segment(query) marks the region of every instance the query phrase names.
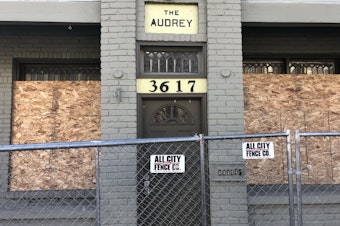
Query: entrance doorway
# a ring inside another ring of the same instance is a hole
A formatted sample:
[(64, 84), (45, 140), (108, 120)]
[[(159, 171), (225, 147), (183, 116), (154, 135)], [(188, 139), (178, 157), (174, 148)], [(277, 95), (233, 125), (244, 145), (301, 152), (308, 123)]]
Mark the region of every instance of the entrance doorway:
[[(138, 225), (200, 225), (201, 219), (201, 191), (200, 160), (199, 143), (195, 142), (180, 142), (176, 143), (171, 143), (151, 144), (143, 145), (138, 148), (137, 164), (138, 172)], [(140, 108), (140, 137), (146, 138), (173, 137), (193, 136), (204, 132), (204, 125), (201, 120), (206, 117), (202, 111), (203, 97), (198, 98), (151, 98), (141, 99)], [(181, 173), (150, 173), (150, 155), (156, 155), (160, 156), (169, 155), (185, 156), (185, 172)]]

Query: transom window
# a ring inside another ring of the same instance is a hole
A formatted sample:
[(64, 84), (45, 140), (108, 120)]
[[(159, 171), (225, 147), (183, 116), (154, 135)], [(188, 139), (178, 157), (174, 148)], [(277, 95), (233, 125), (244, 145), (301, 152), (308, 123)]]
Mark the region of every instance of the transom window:
[(162, 108), (155, 112), (152, 118), (152, 124), (158, 125), (167, 124), (167, 125), (170, 123), (175, 124), (192, 123), (192, 118), (187, 110), (177, 105), (167, 105), (162, 107)]
[(158, 46), (157, 43), (140, 43), (139, 47), (138, 66), (138, 77), (156, 77), (160, 76), (175, 77), (206, 77), (206, 72), (205, 57), (205, 45), (201, 44), (193, 45), (193, 46), (181, 44), (175, 45), (169, 45), (166, 43), (160, 43)]
[(25, 81), (81, 81), (100, 80), (100, 67), (99, 63), (83, 63), (85, 64), (71, 63), (20, 63), (18, 80)]
[(336, 74), (336, 60), (325, 60), (327, 61), (319, 60), (293, 60), (289, 59), (279, 60), (247, 60), (247, 59), (243, 61), (243, 73), (247, 74), (251, 73), (258, 74)]
[(144, 51), (144, 72), (149, 73), (158, 73), (162, 72), (169, 73), (173, 72), (176, 73), (198, 73), (199, 69), (198, 70), (199, 57), (197, 51), (188, 51), (184, 52), (176, 51)]
[(335, 63), (333, 62), (290, 62), (289, 65), (289, 73), (292, 74), (334, 74), (335, 72)]
[(243, 73), (265, 74), (279, 74), (284, 73), (284, 63), (283, 61), (279, 61), (261, 60), (257, 61), (253, 60), (255, 61), (244, 61), (243, 64)]

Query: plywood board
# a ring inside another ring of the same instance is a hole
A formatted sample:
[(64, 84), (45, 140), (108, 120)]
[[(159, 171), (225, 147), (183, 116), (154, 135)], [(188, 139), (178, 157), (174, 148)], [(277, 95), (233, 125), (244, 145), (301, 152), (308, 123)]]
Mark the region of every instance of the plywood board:
[[(287, 129), (298, 129), (302, 131), (340, 131), (340, 75), (291, 75), (243, 74), (244, 83), (245, 133), (261, 133), (285, 131)], [(61, 82), (14, 82), (14, 94), (12, 139), (13, 143), (33, 143), (59, 141), (79, 141), (100, 139), (100, 82)], [(73, 152), (62, 151), (58, 152), (46, 151), (27, 152), (24, 157), (18, 153), (12, 154), (11, 163), (11, 190), (60, 189), (70, 189), (95, 188), (93, 149), (85, 154), (78, 155)], [(302, 176), (304, 183), (340, 183), (340, 174), (339, 155), (336, 150), (339, 145), (339, 141), (326, 140), (322, 145), (318, 145), (316, 140), (307, 141), (303, 140), (301, 144)], [(286, 183), (286, 154), (282, 146), (283, 140), (274, 145), (279, 147), (275, 159), (271, 160), (248, 160), (247, 165), (248, 183), (271, 184)], [(292, 137), (292, 148), (295, 145), (294, 137)], [(62, 178), (67, 178), (64, 182)]]
[[(244, 83), (245, 119), (245, 133), (277, 132), (284, 131), (288, 129), (297, 129), (301, 131), (316, 131), (320, 132), (333, 131), (340, 131), (340, 75), (299, 75), (277, 74), (243, 74)], [(339, 181), (340, 169), (340, 165), (335, 162), (338, 156), (334, 151), (330, 140), (304, 139), (301, 143), (302, 177), (304, 183), (335, 183)], [(286, 179), (279, 179), (269, 170), (277, 168), (282, 169), (282, 163), (286, 167), (286, 154), (280, 156), (276, 156), (273, 161), (263, 161), (256, 164), (248, 163), (247, 171), (249, 176), (256, 175), (260, 178), (267, 177), (266, 181), (259, 182), (269, 184), (274, 183), (285, 183)], [(295, 142), (293, 135), (292, 140), (292, 147), (294, 148)], [(259, 165), (266, 165), (261, 167), (268, 170), (261, 171)], [(249, 182), (255, 181), (254, 178), (250, 178)], [(268, 174), (273, 176), (268, 179)]]
[[(17, 144), (23, 144), (53, 142), (80, 141), (95, 140), (100, 140), (100, 82), (96, 81), (40, 81), (28, 82), (16, 81), (14, 85), (12, 128), (12, 143)], [(39, 190), (62, 189), (93, 189), (95, 186), (95, 154), (93, 149), (71, 149), (67, 150), (28, 151), (20, 152), (13, 152), (11, 155), (11, 167), (10, 190)]]

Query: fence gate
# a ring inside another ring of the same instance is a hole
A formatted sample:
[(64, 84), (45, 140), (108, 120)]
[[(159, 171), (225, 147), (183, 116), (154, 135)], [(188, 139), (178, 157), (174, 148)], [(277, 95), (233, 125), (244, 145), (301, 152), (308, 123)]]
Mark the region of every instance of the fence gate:
[(195, 225), (200, 224), (202, 211), (201, 206), (201, 185), (200, 162), (200, 142), (181, 142), (165, 143), (143, 144), (138, 147), (138, 159), (137, 188), (138, 192), (137, 196), (138, 206), (138, 225)]
[(296, 174), (296, 192), (297, 214), (297, 226), (308, 225), (340, 225), (340, 154), (339, 150), (340, 144), (340, 132), (301, 132), (297, 129), (295, 132), (295, 138), (296, 154), (295, 152), (296, 164), (295, 168)]

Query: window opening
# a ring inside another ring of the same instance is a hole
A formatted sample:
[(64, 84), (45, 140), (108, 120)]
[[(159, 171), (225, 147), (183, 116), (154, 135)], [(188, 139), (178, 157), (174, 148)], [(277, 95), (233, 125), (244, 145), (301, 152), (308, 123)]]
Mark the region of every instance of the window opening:
[(305, 62), (297, 61), (292, 61), (294, 62), (289, 62), (289, 73), (292, 74), (334, 74), (335, 72), (335, 63), (333, 62), (311, 62), (303, 61)]
[(243, 62), (243, 73), (248, 74), (252, 74), (250, 73), (257, 74), (280, 74), (284, 73), (284, 62), (282, 61), (259, 60), (253, 60), (255, 61), (250, 60), (246, 60), (244, 61)]
[(24, 81), (81, 81), (100, 80), (100, 68), (99, 64), (43, 64), (45, 63), (39, 64), (31, 64), (22, 64), (20, 72), (19, 80)]
[(334, 60), (295, 60), (286, 58), (288, 59), (282, 60), (272, 60), (268, 59), (248, 60), (247, 59), (243, 61), (243, 73), (246, 74), (310, 74), (308, 75), (315, 74), (336, 74), (336, 61)]
[(144, 72), (147, 73), (164, 73), (162, 72), (169, 73), (199, 73), (199, 58), (198, 51), (184, 51), (186, 52), (178, 51), (144, 51)]
[(168, 125), (169, 123), (178, 124), (188, 123), (192, 123), (192, 118), (190, 114), (187, 110), (180, 106), (176, 105), (166, 105), (157, 110), (154, 114), (152, 118), (152, 124), (156, 125), (160, 125), (164, 124)]

